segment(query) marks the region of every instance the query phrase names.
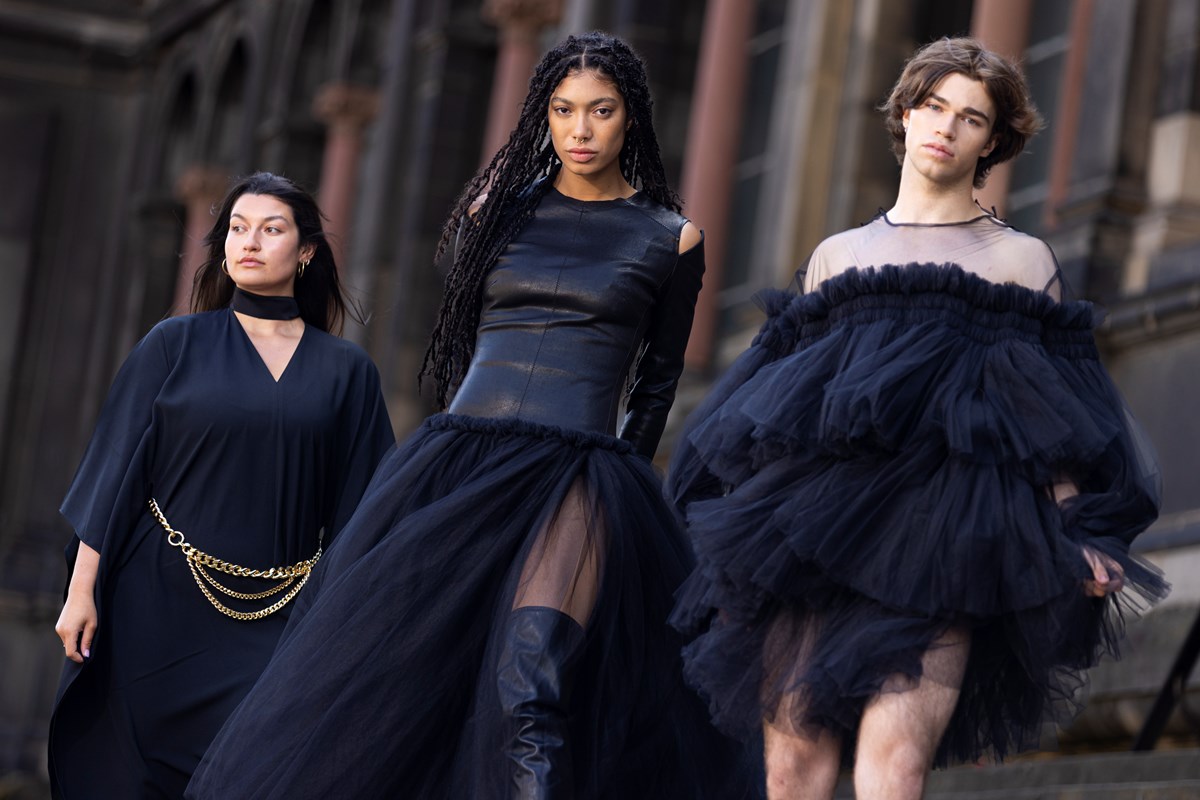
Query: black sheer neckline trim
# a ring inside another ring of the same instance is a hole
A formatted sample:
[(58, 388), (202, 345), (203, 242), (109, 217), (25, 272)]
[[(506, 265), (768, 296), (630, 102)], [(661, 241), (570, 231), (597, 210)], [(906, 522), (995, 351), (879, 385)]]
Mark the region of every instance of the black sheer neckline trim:
[(940, 223), (895, 222), (890, 219), (885, 210), (879, 209), (876, 219), (881, 219), (888, 227), (899, 228), (930, 228), (966, 226), (984, 220), (1007, 227), (1012, 227), (986, 211), (974, 217), (964, 220)]
[(254, 294), (235, 287), (230, 303), (230, 307), (233, 311), (257, 318), (276, 320), (289, 320), (300, 316), (298, 304), (294, 297), (286, 296), (266, 296)]

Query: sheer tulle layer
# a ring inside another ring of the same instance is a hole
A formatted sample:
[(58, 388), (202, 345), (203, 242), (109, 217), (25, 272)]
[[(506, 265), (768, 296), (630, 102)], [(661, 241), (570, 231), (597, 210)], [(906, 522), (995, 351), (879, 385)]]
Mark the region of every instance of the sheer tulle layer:
[[(682, 591), (674, 620), (682, 629), (707, 631), (687, 649), (687, 675), (708, 699), (717, 722), (728, 731), (750, 736), (786, 695), (797, 692), (793, 723), (831, 728), (851, 742), (860, 709), (894, 675), (921, 676), (920, 655), (951, 625), (973, 632), (962, 699), (942, 747), (940, 759), (971, 759), (990, 749), (998, 755), (1036, 744), (1042, 723), (1073, 711), (1080, 670), (1118, 648), (1123, 609), (1162, 597), (1166, 588), (1157, 572), (1129, 555), (1128, 544), (1157, 515), (1158, 477), (1149, 449), (1096, 356), (1091, 305), (1057, 302), (1023, 287), (993, 284), (951, 265), (909, 265), (843, 273), (806, 296), (768, 293), (761, 298), (769, 317), (755, 341), (690, 419), (671, 469), (670, 492), (685, 511), (700, 567)], [(1078, 545), (1084, 542), (1119, 562), (1127, 575), (1122, 599), (1088, 600), (1080, 585), (1089, 574)], [(1081, 493), (1059, 509), (1046, 487), (1064, 476), (1077, 482)]]
[[(693, 565), (690, 554), (649, 463), (616, 438), (515, 422), (442, 415), (432, 418), (381, 465), (356, 514), (315, 572), (263, 677), (221, 731), (189, 787), (189, 798), (293, 798), (356, 797), (471, 798), (508, 797), (495, 664), (501, 631), (519, 593), (530, 591), (521, 574), (551, 539), (581, 538), (600, 561), (599, 577), (570, 712), (577, 798), (738, 797), (746, 789), (737, 765), (741, 747), (711, 729), (701, 701), (683, 685), (679, 652), (685, 642), (666, 625), (674, 592)], [(547, 583), (570, 588), (574, 575), (566, 573)]]

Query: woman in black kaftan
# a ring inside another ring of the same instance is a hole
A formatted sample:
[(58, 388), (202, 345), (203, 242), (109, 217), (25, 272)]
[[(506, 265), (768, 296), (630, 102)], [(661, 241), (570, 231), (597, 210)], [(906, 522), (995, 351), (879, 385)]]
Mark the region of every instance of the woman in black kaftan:
[[(248, 330), (267, 320), (299, 325), (303, 310), (294, 297), (253, 294), (240, 287), (270, 290), (258, 277), (273, 266), (269, 244), (244, 259), (225, 244), (226, 228), (254, 225), (240, 196), (290, 209), (301, 225), (293, 249), (313, 240), (291, 183), (259, 174), (234, 187), (211, 237), (233, 267), (232, 280), (222, 273), (219, 254), (210, 266), (233, 293), (229, 306), (161, 321), (134, 349), (117, 376), (62, 510), (78, 534), (67, 551), (73, 566), (81, 549), (99, 554), (94, 593), (98, 624), (93, 642), (83, 633), (84, 662), (66, 662), (51, 726), (50, 769), (56, 798), (179, 797), (212, 736), (262, 671), (286, 622), (289, 606), (258, 619), (235, 618), (220, 611), (197, 586), (202, 579), (149, 510), (151, 497), (190, 545), (228, 563), (257, 568), (297, 564), (328, 545), (349, 518), (384, 452), (394, 442), (375, 367), (360, 348), (321, 329), (325, 320), (305, 319), (289, 360), (264, 358)], [(223, 607), (246, 616), (277, 602), (298, 585), (299, 577), (284, 589), (258, 601), (231, 598), (204, 583)], [(323, 240), (296, 284), (297, 291), (335, 268)], [(270, 582), (222, 574), (209, 567), (207, 573), (229, 588), (248, 594), (270, 589)], [(65, 645), (70, 655), (76, 631), (67, 631)]]

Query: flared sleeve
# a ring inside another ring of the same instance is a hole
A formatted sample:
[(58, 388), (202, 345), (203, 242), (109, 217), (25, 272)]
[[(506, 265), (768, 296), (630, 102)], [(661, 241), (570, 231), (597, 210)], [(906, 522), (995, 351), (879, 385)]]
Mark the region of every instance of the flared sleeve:
[(681, 512), (690, 501), (721, 495), (727, 486), (727, 476), (719, 475), (711, 458), (716, 455), (703, 446), (698, 447), (698, 431), (709, 428), (726, 412), (729, 399), (765, 366), (790, 352), (795, 343), (796, 333), (793, 323), (794, 315), (787, 314), (795, 294), (783, 290), (767, 289), (755, 294), (754, 301), (767, 317), (751, 344), (723, 373), (697, 407), (689, 414), (673, 453), (668, 472), (666, 488), (669, 498)]
[[(89, 443), (60, 510), (73, 527), (78, 539), (100, 553), (112, 544), (114, 535), (133, 529), (136, 518), (144, 513), (144, 504), (151, 493), (149, 465), (153, 456), (154, 428), (154, 404), (172, 368), (162, 327), (155, 327), (136, 345), (115, 377)], [(73, 553), (77, 543), (72, 541), (67, 554)]]
[(1073, 541), (1086, 544), (1126, 564), (1125, 557), (1134, 539), (1157, 518), (1161, 500), (1161, 476), (1154, 450), (1148, 436), (1123, 399), (1096, 355), (1073, 352), (1055, 354), (1052, 344), (1049, 348), (1070, 402), (1079, 404), (1099, 435), (1090, 448), (1080, 447), (1067, 451), (1058, 465), (1062, 475), (1075, 484), (1079, 492), (1061, 503), (1063, 532)]
[(333, 515), (326, 533), (326, 543), (342, 529), (351, 517), (371, 480), (377, 466), (385, 454), (396, 442), (381, 388), (379, 373), (374, 364), (363, 355), (353, 367), (354, 379), (341, 416), (342, 424), (341, 440), (344, 444), (340, 452), (341, 463), (330, 484), (335, 493), (332, 505)]

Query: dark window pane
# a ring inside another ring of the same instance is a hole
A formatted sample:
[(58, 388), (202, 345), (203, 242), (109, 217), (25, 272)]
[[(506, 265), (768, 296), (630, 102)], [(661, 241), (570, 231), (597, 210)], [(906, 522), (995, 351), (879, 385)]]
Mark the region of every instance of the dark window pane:
[(758, 4), (755, 31), (759, 34), (775, 28), (782, 27), (785, 21), (788, 0), (759, 0)]
[(750, 260), (752, 256), (754, 231), (762, 182), (762, 173), (757, 173), (738, 179), (734, 186), (730, 214), (729, 240), (725, 260), (725, 268), (723, 274), (723, 288), (733, 287), (746, 283), (750, 278)]
[(763, 154), (767, 147), (771, 114), (781, 50), (781, 46), (776, 44), (751, 57), (743, 116), (743, 124), (740, 147), (739, 161)]
[(1035, 5), (1030, 19), (1029, 42), (1035, 43), (1067, 32), (1072, 8), (1073, 0), (1040, 0)]
[(1044, 179), (1050, 174), (1053, 143), (1053, 124), (1058, 105), (1059, 86), (1065, 59), (1064, 55), (1060, 54), (1028, 66), (1026, 72), (1035, 102), (1051, 126), (1047, 128), (1030, 140), (1022, 154), (1015, 160), (1012, 185), (1014, 190)]

